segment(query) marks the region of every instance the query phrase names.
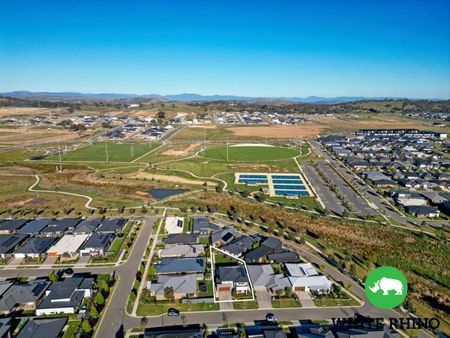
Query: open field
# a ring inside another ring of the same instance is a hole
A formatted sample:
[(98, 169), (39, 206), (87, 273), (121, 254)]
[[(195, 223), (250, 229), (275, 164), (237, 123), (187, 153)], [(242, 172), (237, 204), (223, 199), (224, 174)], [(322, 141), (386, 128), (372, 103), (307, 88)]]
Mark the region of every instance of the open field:
[(246, 126), (232, 127), (228, 128), (234, 135), (239, 136), (251, 136), (261, 138), (268, 138), (272, 139), (275, 138), (282, 139), (305, 138), (311, 138), (316, 136), (320, 134), (322, 130), (327, 127), (318, 124), (312, 123), (313, 124), (293, 125), (289, 125), (281, 126), (283, 125), (261, 126)]
[(21, 127), (16, 128), (0, 128), (0, 145), (6, 146), (27, 145), (33, 146), (37, 143), (47, 143), (61, 141), (71, 141), (79, 139), (83, 134), (58, 128), (41, 128)]
[[(115, 143), (109, 142), (106, 144), (102, 142), (98, 142), (92, 145), (87, 145), (72, 151), (64, 153), (62, 156), (62, 161), (102, 161), (107, 162), (107, 156), (109, 162), (129, 162), (143, 155), (159, 146), (158, 142), (149, 144), (145, 143)], [(58, 153), (45, 158), (49, 160), (59, 161)]]
[(254, 162), (273, 161), (291, 158), (298, 156), (300, 152), (294, 149), (281, 147), (263, 146), (252, 146), (227, 146), (210, 148), (199, 154), (201, 156), (207, 159), (211, 159), (232, 162)]
[(50, 113), (56, 113), (56, 112), (60, 113), (65, 110), (64, 109), (54, 108), (44, 108), (24, 107), (1, 107), (0, 110), (0, 118), (10, 116), (31, 115), (47, 115)]

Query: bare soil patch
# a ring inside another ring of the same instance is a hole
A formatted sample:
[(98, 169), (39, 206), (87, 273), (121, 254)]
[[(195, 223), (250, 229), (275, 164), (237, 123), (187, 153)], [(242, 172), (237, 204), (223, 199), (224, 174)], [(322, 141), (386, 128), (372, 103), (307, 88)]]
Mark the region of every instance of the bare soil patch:
[(174, 156), (185, 156), (190, 154), (194, 152), (194, 150), (200, 148), (200, 145), (196, 144), (192, 144), (187, 146), (185, 145), (166, 149), (161, 155)]
[(52, 112), (52, 113), (62, 111), (59, 109), (43, 108), (21, 107), (4, 107), (0, 108), (0, 117), (3, 117), (17, 115), (43, 115)]
[(72, 132), (67, 130), (52, 128), (38, 128), (21, 127), (17, 128), (0, 128), (0, 144), (7, 145), (30, 145), (38, 143), (54, 142), (63, 140), (66, 141), (79, 139), (80, 135), (76, 132)]
[[(181, 177), (168, 175), (156, 174), (149, 173), (145, 172), (140, 172), (138, 173), (134, 173), (125, 177), (133, 179), (138, 178), (136, 179), (158, 180), (181, 184), (202, 185), (205, 181), (189, 179)], [(216, 186), (216, 184), (208, 181), (208, 186)]]
[(249, 126), (231, 127), (226, 129), (231, 131), (238, 136), (248, 136), (274, 138), (284, 139), (297, 138), (310, 138), (315, 137), (320, 134), (321, 131), (327, 127), (320, 124), (313, 124), (281, 126), (277, 125), (271, 126), (255, 126), (257, 127)]

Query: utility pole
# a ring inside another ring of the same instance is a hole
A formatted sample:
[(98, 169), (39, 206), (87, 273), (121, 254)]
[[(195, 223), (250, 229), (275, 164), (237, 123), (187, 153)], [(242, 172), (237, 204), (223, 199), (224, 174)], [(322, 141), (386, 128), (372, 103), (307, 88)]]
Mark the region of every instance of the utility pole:
[(59, 170), (61, 173), (62, 169), (62, 163), (61, 152), (60, 147), (60, 143), (58, 140), (58, 148), (59, 160), (60, 168)]
[(228, 139), (227, 137), (226, 151), (226, 155), (227, 163), (229, 160), (229, 154), (228, 143)]
[(108, 149), (107, 145), (107, 141), (105, 139), (105, 144), (106, 158), (106, 162), (109, 162)]
[(203, 142), (204, 140), (203, 145), (203, 156), (206, 157), (206, 130), (204, 127), (204, 138)]

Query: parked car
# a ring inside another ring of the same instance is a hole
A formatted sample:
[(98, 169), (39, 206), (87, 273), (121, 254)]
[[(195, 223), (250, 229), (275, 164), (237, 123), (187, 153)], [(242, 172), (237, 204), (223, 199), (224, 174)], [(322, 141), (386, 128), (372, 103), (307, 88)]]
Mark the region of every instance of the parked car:
[(277, 318), (273, 313), (268, 313), (266, 316), (266, 321), (271, 322), (277, 322), (278, 319)]
[(68, 268), (64, 270), (64, 272), (65, 274), (70, 276), (74, 274), (74, 270), (72, 268)]
[(179, 310), (178, 310), (174, 308), (169, 308), (167, 313), (169, 317), (170, 316), (179, 316), (180, 314)]

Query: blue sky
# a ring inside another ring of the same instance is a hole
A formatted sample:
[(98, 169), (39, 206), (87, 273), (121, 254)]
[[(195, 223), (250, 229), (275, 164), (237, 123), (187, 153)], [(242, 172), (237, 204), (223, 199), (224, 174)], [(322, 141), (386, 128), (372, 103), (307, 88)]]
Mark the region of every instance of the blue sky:
[(146, 94), (150, 93), (169, 94), (188, 92), (204, 94), (227, 94), (261, 96), (399, 96), (427, 98), (450, 98), (450, 1), (347, 0), (343, 1), (214, 1), (94, 1), (33, 1), (11, 0), (0, 2), (0, 91), (23, 90), (44, 91), (116, 92)]

